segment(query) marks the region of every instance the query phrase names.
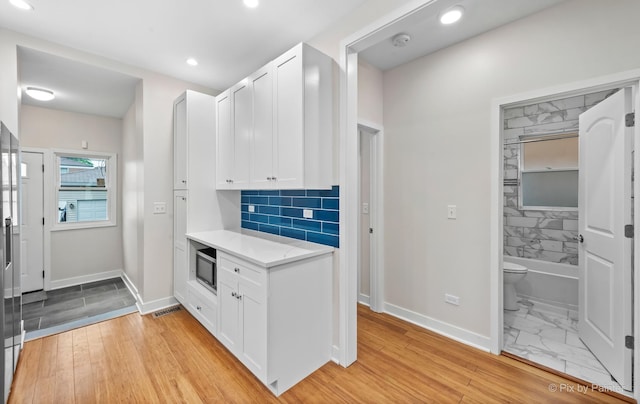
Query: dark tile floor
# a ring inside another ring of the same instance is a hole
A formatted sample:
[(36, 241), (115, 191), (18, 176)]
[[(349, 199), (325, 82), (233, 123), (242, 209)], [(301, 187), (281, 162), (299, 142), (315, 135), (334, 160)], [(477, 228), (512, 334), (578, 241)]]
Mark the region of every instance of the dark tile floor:
[(105, 280), (48, 291), (46, 300), (31, 303), (23, 305), (22, 317), (24, 321), (24, 327), (26, 332), (44, 329), (76, 320), (94, 316), (134, 305), (136, 301), (125, 285), (121, 277)]

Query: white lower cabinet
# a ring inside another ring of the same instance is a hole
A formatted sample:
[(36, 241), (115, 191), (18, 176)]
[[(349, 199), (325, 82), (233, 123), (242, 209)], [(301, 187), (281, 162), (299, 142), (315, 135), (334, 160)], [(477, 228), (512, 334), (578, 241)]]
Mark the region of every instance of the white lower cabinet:
[(230, 254), (218, 251), (217, 261), (218, 275), (218, 321), (217, 338), (261, 381), (277, 396), (285, 391), (330, 360), (331, 344), (331, 254), (319, 256), (269, 268), (263, 268)]
[(187, 299), (186, 308), (209, 332), (216, 336), (217, 332), (217, 299), (215, 295), (201, 285), (196, 281), (189, 281), (187, 284)]
[(230, 350), (261, 380), (265, 383), (267, 342), (264, 337), (266, 330), (266, 271), (262, 269), (256, 269), (239, 260), (224, 256), (219, 259), (218, 273), (220, 288), (220, 325), (218, 337), (223, 344)]
[(187, 295), (188, 267), (187, 253), (188, 247), (186, 236), (185, 237), (187, 222), (187, 201), (188, 191), (174, 191), (174, 252), (173, 256), (174, 262), (174, 295), (181, 304), (186, 304)]

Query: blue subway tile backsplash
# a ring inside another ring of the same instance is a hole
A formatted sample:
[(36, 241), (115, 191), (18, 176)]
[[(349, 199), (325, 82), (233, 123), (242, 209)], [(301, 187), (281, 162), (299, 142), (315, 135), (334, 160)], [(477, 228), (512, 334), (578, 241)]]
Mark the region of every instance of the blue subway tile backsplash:
[[(339, 248), (339, 186), (333, 186), (331, 190), (277, 190), (241, 191), (241, 226), (244, 228), (327, 245)], [(303, 218), (303, 209), (312, 209), (314, 218)], [(253, 206), (250, 212), (249, 206)]]

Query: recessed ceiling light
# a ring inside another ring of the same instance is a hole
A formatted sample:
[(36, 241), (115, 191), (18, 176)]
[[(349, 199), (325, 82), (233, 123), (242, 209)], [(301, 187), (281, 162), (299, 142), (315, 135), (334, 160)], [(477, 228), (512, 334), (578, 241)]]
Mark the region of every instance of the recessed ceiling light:
[(191, 66), (196, 66), (198, 65), (198, 61), (194, 58), (188, 58), (186, 61), (187, 64)]
[(245, 6), (249, 8), (256, 8), (259, 4), (259, 0), (243, 0)]
[(17, 8), (22, 9), (20, 10), (25, 10), (29, 11), (34, 9), (34, 7), (30, 4), (28, 3), (24, 0), (10, 0), (10, 3)]
[(33, 87), (27, 87), (25, 90), (26, 94), (35, 99), (41, 101), (49, 101), (55, 98), (53, 91), (45, 89)]
[(440, 18), (440, 22), (445, 25), (452, 24), (460, 20), (463, 14), (464, 10), (461, 6), (456, 6), (450, 9), (449, 9), (442, 14)]

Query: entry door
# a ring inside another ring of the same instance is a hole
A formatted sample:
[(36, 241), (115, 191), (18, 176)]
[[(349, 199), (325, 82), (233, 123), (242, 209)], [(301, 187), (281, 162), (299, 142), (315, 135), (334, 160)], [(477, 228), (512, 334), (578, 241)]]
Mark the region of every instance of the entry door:
[(44, 213), (43, 190), (43, 153), (22, 152), (22, 170), (21, 174), (22, 182), (23, 203), (22, 234), (22, 248), (21, 252), (22, 264), (22, 293), (44, 289), (44, 264), (43, 260), (44, 254), (44, 226), (43, 221)]
[(580, 161), (579, 166), (579, 220), (580, 240), (579, 255), (580, 275), (579, 298), (579, 335), (582, 340), (624, 389), (632, 390), (632, 349), (625, 348), (625, 336), (632, 336), (632, 278), (631, 261), (632, 239), (625, 238), (624, 226), (632, 223), (631, 212), (631, 174), (632, 128), (625, 127), (625, 115), (631, 108), (631, 88), (624, 88), (579, 116), (579, 128)]

